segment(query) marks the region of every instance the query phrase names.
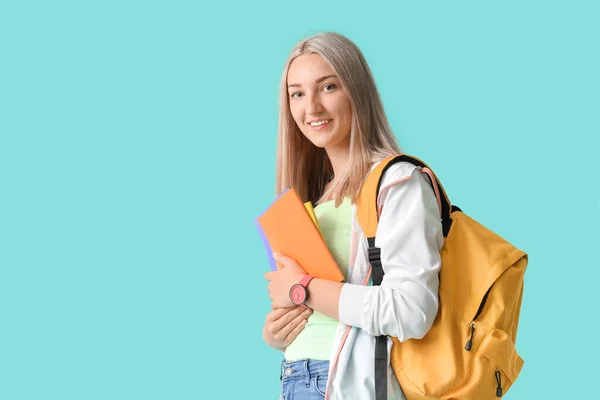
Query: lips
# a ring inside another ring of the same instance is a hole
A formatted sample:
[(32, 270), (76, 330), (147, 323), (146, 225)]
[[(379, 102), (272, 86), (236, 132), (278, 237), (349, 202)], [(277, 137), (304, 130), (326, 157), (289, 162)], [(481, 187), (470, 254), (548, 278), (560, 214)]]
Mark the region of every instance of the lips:
[(324, 127), (328, 125), (333, 120), (329, 119), (323, 119), (325, 120), (312, 121), (307, 124), (312, 128), (316, 129)]

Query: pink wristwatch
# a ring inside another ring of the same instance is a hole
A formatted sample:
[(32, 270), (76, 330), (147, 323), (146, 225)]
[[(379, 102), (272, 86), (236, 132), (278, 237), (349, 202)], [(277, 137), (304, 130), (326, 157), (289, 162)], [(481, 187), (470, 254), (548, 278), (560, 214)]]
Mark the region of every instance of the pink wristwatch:
[(290, 289), (290, 298), (293, 303), (297, 305), (300, 305), (305, 303), (308, 297), (307, 287), (309, 283), (314, 277), (309, 275), (305, 275), (300, 281), (299, 283), (293, 285)]

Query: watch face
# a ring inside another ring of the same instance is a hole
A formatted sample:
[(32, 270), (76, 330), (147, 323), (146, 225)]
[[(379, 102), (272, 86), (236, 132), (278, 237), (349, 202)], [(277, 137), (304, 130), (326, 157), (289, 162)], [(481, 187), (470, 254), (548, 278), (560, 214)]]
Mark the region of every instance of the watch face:
[(290, 297), (292, 302), (297, 305), (304, 303), (306, 299), (306, 292), (305, 288), (301, 285), (297, 284), (293, 286), (292, 287), (290, 291)]

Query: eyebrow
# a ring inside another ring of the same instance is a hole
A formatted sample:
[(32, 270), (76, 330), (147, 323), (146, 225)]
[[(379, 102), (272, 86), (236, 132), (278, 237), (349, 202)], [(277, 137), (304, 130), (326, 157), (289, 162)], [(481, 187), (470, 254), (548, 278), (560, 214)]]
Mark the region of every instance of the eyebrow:
[[(327, 75), (317, 79), (316, 82), (316, 83), (320, 83), (320, 82), (329, 78), (337, 78), (337, 75), (333, 74), (329, 75)], [(287, 86), (289, 87), (287, 88), (294, 87), (299, 87), (302, 85), (298, 84), (291, 84)]]

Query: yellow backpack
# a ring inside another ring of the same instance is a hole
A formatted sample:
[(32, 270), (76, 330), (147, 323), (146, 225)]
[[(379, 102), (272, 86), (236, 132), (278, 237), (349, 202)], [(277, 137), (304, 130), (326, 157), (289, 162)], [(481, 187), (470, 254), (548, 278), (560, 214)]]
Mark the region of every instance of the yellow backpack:
[[(380, 250), (374, 246), (378, 220), (376, 201), (382, 174), (394, 163), (403, 161), (412, 163), (429, 175), (441, 208), (444, 242), (441, 252), (442, 265), (440, 273), (439, 310), (432, 327), (423, 339), (411, 339), (401, 343), (394, 337), (391, 352), (391, 363), (395, 374), (408, 400), (458, 399), (473, 400), (497, 399), (505, 394), (517, 379), (524, 362), (516, 351), (515, 346), (528, 255), (462, 212), (459, 208), (451, 204), (442, 186), (431, 170), (419, 159), (405, 155), (397, 155), (384, 160), (370, 174), (362, 188), (357, 205), (357, 218), (369, 242), (369, 257), (372, 268), (373, 285), (380, 285), (384, 274), (380, 259)], [(376, 400), (386, 399), (387, 354), (386, 336), (377, 337), (375, 356)]]

